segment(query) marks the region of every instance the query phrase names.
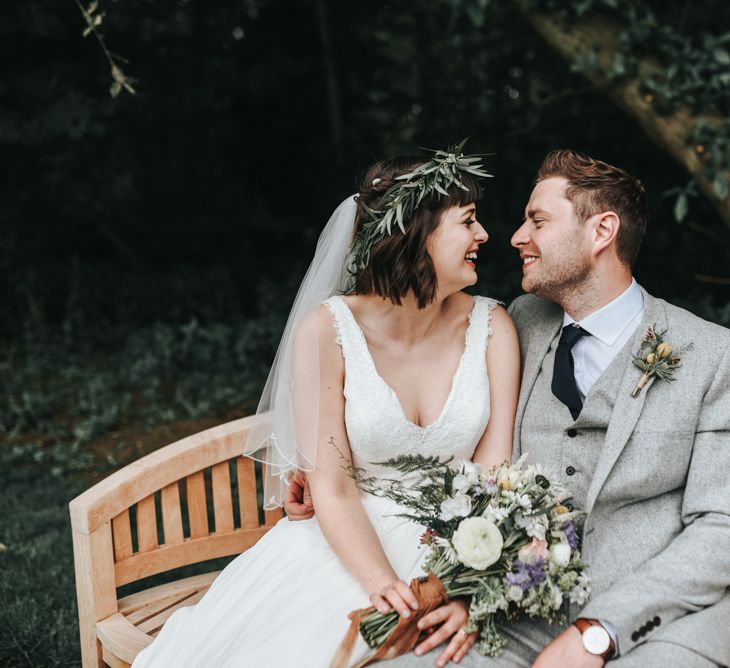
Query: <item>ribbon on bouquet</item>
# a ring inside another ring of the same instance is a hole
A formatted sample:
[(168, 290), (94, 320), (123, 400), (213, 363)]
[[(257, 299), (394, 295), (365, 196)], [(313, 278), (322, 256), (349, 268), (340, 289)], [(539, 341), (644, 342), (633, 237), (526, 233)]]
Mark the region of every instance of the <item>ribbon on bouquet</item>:
[[(353, 668), (362, 668), (383, 659), (390, 659), (408, 653), (416, 646), (422, 633), (417, 624), (422, 617), (449, 601), (444, 585), (438, 577), (431, 573), (427, 577), (414, 579), (410, 582), (410, 587), (418, 601), (418, 609), (409, 618), (399, 617), (397, 625), (385, 642), (374, 653), (357, 663)], [(351, 620), (351, 624), (331, 663), (329, 668), (349, 668), (349, 661), (357, 639), (362, 619), (377, 610), (373, 606), (351, 612), (348, 616)]]

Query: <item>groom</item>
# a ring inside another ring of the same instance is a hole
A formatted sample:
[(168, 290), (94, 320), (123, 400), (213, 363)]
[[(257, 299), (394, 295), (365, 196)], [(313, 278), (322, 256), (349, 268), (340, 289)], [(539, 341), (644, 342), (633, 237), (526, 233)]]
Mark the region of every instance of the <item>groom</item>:
[[(730, 332), (651, 296), (636, 284), (631, 274), (648, 218), (645, 190), (639, 181), (620, 169), (572, 151), (554, 151), (544, 159), (521, 226), (511, 239), (523, 262), (522, 288), (530, 294), (518, 298), (509, 309), (519, 332), (523, 362), (522, 383), (515, 428), (514, 457), (529, 452), (529, 459), (558, 475), (573, 494), (573, 507), (586, 513), (582, 550), (594, 586), (590, 601), (581, 609), (569, 607), (570, 627), (561, 628), (527, 620), (506, 628), (510, 643), (499, 659), (482, 658), (472, 649), (461, 666), (535, 666), (539, 668), (598, 667), (609, 661), (618, 668), (710, 667), (730, 664), (730, 438)], [(650, 326), (659, 332), (682, 360), (673, 381), (652, 377), (637, 396), (632, 396), (642, 373), (632, 362)], [(434, 664), (436, 651), (419, 658), (410, 654), (387, 665), (420, 667)]]

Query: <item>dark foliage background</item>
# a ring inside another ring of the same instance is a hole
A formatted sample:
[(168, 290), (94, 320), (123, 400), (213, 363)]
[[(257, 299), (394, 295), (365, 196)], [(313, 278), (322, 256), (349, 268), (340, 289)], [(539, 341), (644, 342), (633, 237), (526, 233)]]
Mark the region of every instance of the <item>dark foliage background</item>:
[[(0, 210), (3, 274), (0, 305), (3, 336), (59, 324), (100, 330), (159, 321), (220, 318), (253, 313), (261, 281), (295, 285), (319, 231), (335, 204), (354, 189), (355, 176), (376, 158), (421, 146), (440, 147), (468, 135), (470, 150), (495, 154), (487, 161), (495, 174), (479, 213), (493, 236), (482, 270), (484, 291), (507, 298), (517, 292), (515, 255), (504, 243), (522, 212), (539, 159), (552, 147), (571, 146), (626, 167), (644, 178), (652, 195), (653, 226), (636, 274), (649, 289), (674, 299), (705, 293), (722, 300), (726, 296), (694, 281), (694, 274), (724, 273), (727, 256), (715, 243), (674, 222), (673, 199), (662, 195), (688, 178), (634, 123), (541, 41), (513, 3), (446, 2), (328, 3), (323, 0), (245, 1), (208, 4), (192, 0), (107, 2), (103, 30), (107, 43), (132, 59), (124, 68), (139, 78), (138, 95), (107, 96), (108, 66), (92, 37), (81, 38), (82, 18), (74, 4), (35, 0), (11, 11), (0, 29), (6, 54), (0, 134), (7, 170)], [(694, 220), (728, 238), (710, 207), (698, 200), (693, 208)], [(684, 29), (707, 29), (702, 15)]]
[[(321, 229), (336, 204), (355, 189), (356, 177), (375, 159), (420, 147), (439, 148), (470, 135), (468, 150), (492, 154), (485, 161), (496, 178), (489, 182), (478, 215), (492, 237), (480, 257), (480, 292), (508, 301), (519, 293), (520, 264), (508, 241), (522, 214), (539, 161), (553, 147), (572, 147), (627, 168), (644, 179), (650, 193), (653, 219), (635, 274), (653, 294), (677, 302), (706, 317), (730, 326), (730, 229), (711, 202), (694, 188), (691, 176), (583, 74), (586, 62), (567, 62), (536, 32), (530, 20), (531, 11), (576, 18), (616, 10), (610, 0), (554, 1), (439, 0), (337, 3), (326, 0), (165, 0), (105, 0), (100, 29), (109, 48), (128, 57), (124, 72), (137, 78), (135, 95), (109, 96), (109, 66), (93, 36), (83, 38), (84, 18), (72, 0), (31, 0), (6, 7), (0, 25), (0, 148), (5, 172), (0, 206), (0, 486), (28, 501), (7, 505), (0, 526), (0, 598), (13, 604), (0, 606), (0, 665), (73, 665), (78, 662), (64, 505), (74, 493), (123, 463), (202, 426), (249, 412), (276, 346), (282, 322)], [(663, 30), (662, 47), (678, 68), (672, 79), (647, 89), (666, 106), (689, 103), (695, 116), (729, 110), (730, 73), (723, 80), (730, 16), (726, 3), (645, 3)], [(720, 191), (730, 133), (715, 125), (709, 141), (696, 150), (713, 154), (712, 177)], [(646, 19), (623, 17), (623, 28), (645, 29)], [(64, 559), (39, 535), (58, 536)], [(679, 197), (688, 197), (689, 212), (677, 223)], [(714, 70), (695, 54), (711, 54)], [(39, 641), (39, 627), (54, 639)]]

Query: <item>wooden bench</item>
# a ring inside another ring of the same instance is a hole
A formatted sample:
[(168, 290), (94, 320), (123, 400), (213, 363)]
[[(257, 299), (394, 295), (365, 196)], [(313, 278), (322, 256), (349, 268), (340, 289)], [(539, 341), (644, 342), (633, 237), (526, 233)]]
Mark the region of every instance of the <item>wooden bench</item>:
[(175, 568), (242, 552), (252, 545), (283, 516), (281, 510), (262, 512), (257, 500), (257, 471), (253, 461), (240, 455), (249, 429), (261, 418), (256, 416), (239, 419), (188, 437), (160, 449), (116, 472), (73, 500), (70, 505), (83, 667), (101, 666), (128, 667), (141, 650), (151, 643), (169, 616), (178, 608), (197, 603), (217, 575), (218, 571), (181, 579), (118, 598), (117, 588)]

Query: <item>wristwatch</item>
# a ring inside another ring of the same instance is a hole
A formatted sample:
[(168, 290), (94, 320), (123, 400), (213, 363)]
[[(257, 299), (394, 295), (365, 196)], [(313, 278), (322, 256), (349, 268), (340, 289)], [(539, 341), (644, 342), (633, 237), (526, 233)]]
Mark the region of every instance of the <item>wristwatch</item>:
[(606, 661), (615, 653), (615, 647), (612, 639), (605, 627), (597, 620), (584, 618), (577, 618), (574, 623), (580, 632), (584, 649), (590, 654), (602, 657)]

